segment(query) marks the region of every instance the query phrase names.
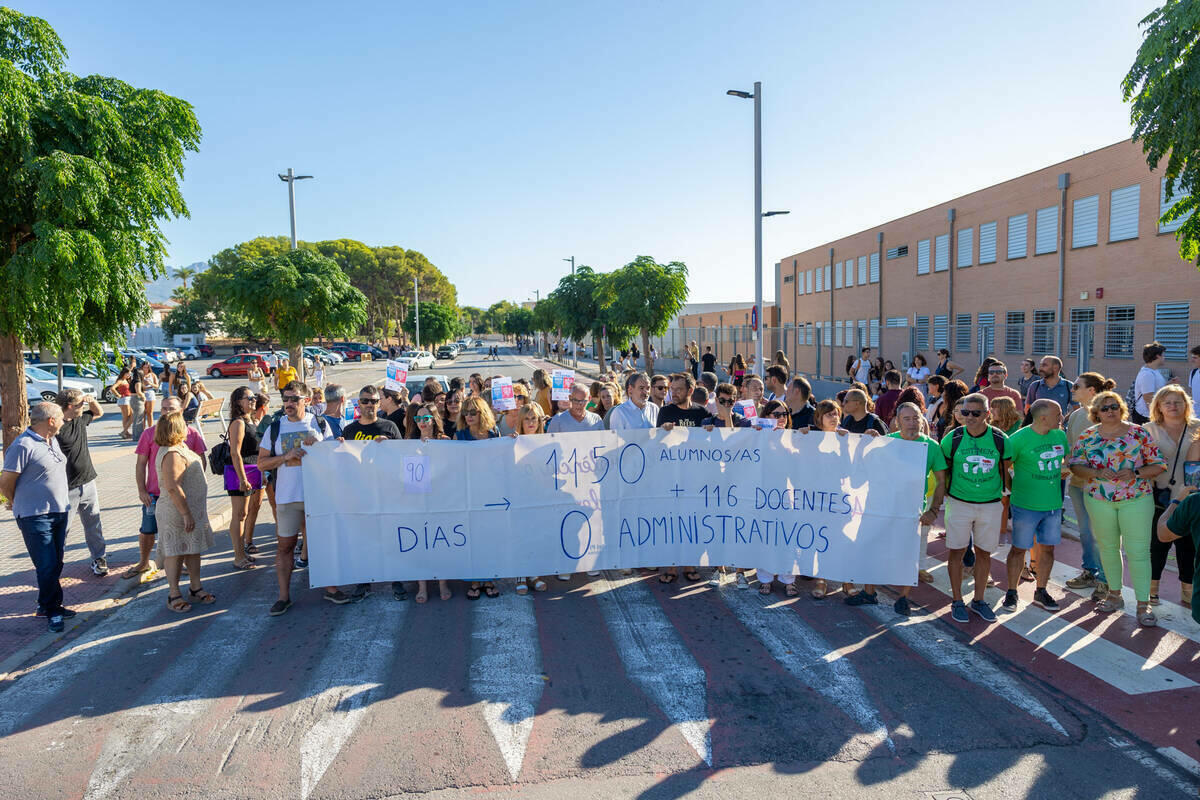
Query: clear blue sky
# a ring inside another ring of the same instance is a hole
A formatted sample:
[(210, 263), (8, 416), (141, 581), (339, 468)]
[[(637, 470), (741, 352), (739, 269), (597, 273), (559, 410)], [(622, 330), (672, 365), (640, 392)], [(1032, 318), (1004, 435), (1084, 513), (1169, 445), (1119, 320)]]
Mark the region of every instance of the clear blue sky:
[(298, 184), (298, 226), (301, 239), (351, 238), (421, 250), (451, 278), (466, 305), (525, 299), (554, 288), (568, 255), (605, 272), (641, 254), (688, 263), (695, 303), (753, 298), (752, 102), (724, 96), (725, 90), (764, 81), (764, 206), (792, 211), (765, 224), (764, 271), (788, 254), (1122, 139), (1131, 131), (1119, 84), (1141, 41), (1137, 22), (1156, 4), (1139, 0), (1016, 1), (1004, 3), (876, 2), (865, 8), (814, 2), (497, 3), (103, 2), (69, 0), (20, 6), (48, 19), (66, 42), (74, 72), (106, 74), (182, 97), (194, 105), (205, 132), (200, 152), (188, 160), (184, 192), (193, 217), (167, 225), (172, 265), (202, 261), (226, 246), (260, 235), (287, 235), (286, 189), (275, 176), (290, 166), (317, 179)]

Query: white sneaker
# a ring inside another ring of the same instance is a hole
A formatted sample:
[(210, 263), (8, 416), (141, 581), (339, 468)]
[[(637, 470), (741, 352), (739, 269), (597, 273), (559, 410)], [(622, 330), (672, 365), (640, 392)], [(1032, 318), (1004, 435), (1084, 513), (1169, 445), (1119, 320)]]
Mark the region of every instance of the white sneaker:
[(95, 558), (91, 563), (91, 569), (96, 576), (104, 576), (108, 574), (109, 570), (106, 559), (103, 557)]
[(597, 571), (588, 571), (586, 574), (590, 577), (596, 577), (601, 575), (601, 571), (595, 570)]
[(572, 578), (570, 574), (558, 574), (557, 576), (558, 580), (563, 581), (568, 581)]

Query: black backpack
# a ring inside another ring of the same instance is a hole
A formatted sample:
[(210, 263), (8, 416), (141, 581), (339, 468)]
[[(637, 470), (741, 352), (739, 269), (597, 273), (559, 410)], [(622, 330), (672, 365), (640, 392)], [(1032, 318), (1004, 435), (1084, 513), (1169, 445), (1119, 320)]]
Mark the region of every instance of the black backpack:
[[(946, 492), (949, 493), (952, 478), (955, 472), (954, 465), (954, 456), (960, 445), (965, 434), (965, 427), (961, 426), (952, 430), (951, 449), (947, 460), (948, 464), (946, 482)], [(1004, 435), (996, 428), (989, 425), (989, 430), (992, 435), (994, 444), (1003, 462), (1004, 442)]]
[[(281, 426), (283, 417), (279, 416), (271, 424), (269, 430), (269, 434), (271, 445), (269, 449), (274, 456), (274, 445), (280, 434)], [(323, 415), (314, 415), (319, 429), (325, 435), (329, 435), (328, 424)]]
[(228, 441), (227, 434), (221, 434), (221, 441), (214, 445), (210, 450), (208, 454), (208, 460), (211, 472), (216, 475), (224, 475), (225, 467), (232, 465), (231, 453), (231, 449)]

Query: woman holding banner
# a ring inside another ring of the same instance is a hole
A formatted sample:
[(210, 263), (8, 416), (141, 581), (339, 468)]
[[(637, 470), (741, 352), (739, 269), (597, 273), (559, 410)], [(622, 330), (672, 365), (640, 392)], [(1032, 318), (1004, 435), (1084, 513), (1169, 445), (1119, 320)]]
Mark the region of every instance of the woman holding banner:
[[(491, 409), (481, 396), (471, 396), (464, 401), (462, 411), (457, 423), (456, 441), (476, 441), (499, 437)], [(485, 581), (472, 581), (466, 593), (467, 598), (473, 601), (479, 599), (481, 590), (490, 598), (499, 597), (499, 591), (491, 580)]]
[[(526, 404), (517, 410), (516, 431), (512, 436), (540, 434), (544, 432), (547, 419), (543, 413), (540, 404), (535, 402)], [(535, 592), (543, 592), (547, 590), (547, 583), (538, 576), (518, 578), (515, 590), (517, 594), (524, 595), (528, 593), (531, 583)]]
[[(423, 443), (432, 440), (445, 440), (449, 438), (443, 432), (441, 417), (435, 403), (428, 403), (414, 404), (414, 422), (418, 432), (416, 437)], [(415, 601), (419, 604), (424, 604), (428, 598), (428, 580), (418, 580)], [(439, 597), (444, 601), (451, 599), (452, 593), (447, 580), (438, 580)]]
[[(789, 429), (791, 418), (790, 408), (780, 400), (770, 400), (765, 403), (754, 426), (756, 430), (765, 430), (762, 423), (766, 420), (773, 420), (767, 425), (773, 425), (773, 430), (780, 431)], [(800, 593), (795, 581), (796, 575), (784, 576), (759, 568), (757, 572), (757, 577), (760, 584), (759, 593), (763, 595), (768, 595), (772, 593), (773, 583), (778, 580), (785, 585), (785, 592), (788, 597), (795, 597)]]
[[(813, 430), (820, 432), (835, 433), (843, 437), (850, 432), (840, 425), (843, 418), (843, 410), (835, 400), (826, 399), (819, 402), (813, 415), (814, 425), (810, 427), (799, 428), (800, 433), (806, 434)], [(814, 586), (810, 593), (814, 599), (824, 599), (828, 593), (826, 580), (822, 578), (817, 578)], [(842, 587), (848, 596), (853, 589), (853, 584), (843, 582)]]

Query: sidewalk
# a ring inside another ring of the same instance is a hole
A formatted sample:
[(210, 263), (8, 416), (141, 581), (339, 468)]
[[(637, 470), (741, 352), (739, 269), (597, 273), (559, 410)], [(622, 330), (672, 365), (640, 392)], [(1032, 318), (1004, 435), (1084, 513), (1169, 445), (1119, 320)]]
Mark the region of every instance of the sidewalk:
[[(73, 514), (67, 538), (62, 579), (66, 606), (76, 611), (78, 616), (67, 620), (64, 633), (50, 633), (45, 619), (34, 615), (37, 597), (35, 573), (14, 517), (8, 511), (0, 512), (0, 677), (60, 638), (70, 636), (73, 629), (87, 624), (88, 618), (117, 604), (119, 598), (140, 586), (137, 579), (124, 580), (120, 574), (138, 560), (138, 535), (142, 508), (134, 478), (135, 456), (133, 443), (120, 440), (115, 434), (97, 431), (95, 426), (89, 430), (90, 447), (98, 475), (97, 486), (102, 508), (101, 516), (107, 547), (108, 574), (102, 578), (93, 575), (80, 521)], [(222, 478), (206, 470), (209, 487), (209, 519), (217, 538), (217, 552), (228, 549), (229, 500), (224, 491)], [(210, 446), (219, 440), (220, 423), (213, 421), (203, 428)]]

